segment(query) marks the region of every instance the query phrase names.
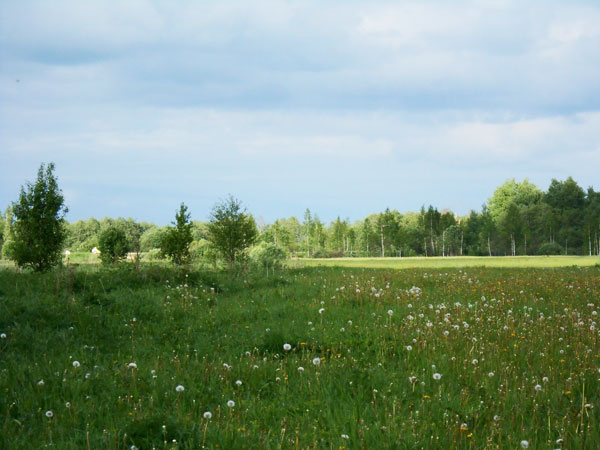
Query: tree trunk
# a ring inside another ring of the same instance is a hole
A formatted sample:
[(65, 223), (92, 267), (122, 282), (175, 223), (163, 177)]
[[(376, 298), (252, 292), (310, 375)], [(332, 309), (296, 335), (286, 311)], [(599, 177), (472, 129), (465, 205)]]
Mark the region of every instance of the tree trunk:
[(487, 244), (488, 242), (488, 251), (490, 258), (492, 255), (491, 250), (490, 237), (488, 233)]

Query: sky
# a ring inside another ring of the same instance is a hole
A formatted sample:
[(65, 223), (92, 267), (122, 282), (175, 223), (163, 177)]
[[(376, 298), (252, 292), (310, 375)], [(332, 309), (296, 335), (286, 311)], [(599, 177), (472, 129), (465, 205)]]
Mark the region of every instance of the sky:
[(498, 186), (508, 179), (528, 179), (545, 191), (553, 178), (564, 180), (570, 175), (584, 188), (600, 188), (600, 3), (596, 1), (521, 0), (371, 1), (343, 0), (317, 1), (67, 0), (0, 0), (0, 210), (17, 199), (21, 185), (34, 181), (41, 163), (55, 162), (58, 181), (69, 207), (68, 220), (122, 216), (164, 225), (172, 221), (180, 203), (185, 202), (195, 220), (207, 220), (212, 207), (230, 194), (241, 200), (249, 212), (268, 223), (285, 216), (302, 217), (307, 207), (327, 223), (339, 216), (353, 221), (388, 208), (406, 212), (429, 204), (461, 214), (480, 209)]

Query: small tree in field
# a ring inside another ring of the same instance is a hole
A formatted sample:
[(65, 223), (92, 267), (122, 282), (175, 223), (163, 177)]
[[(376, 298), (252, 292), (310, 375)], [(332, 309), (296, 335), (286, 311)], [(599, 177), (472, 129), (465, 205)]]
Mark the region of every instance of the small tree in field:
[(12, 204), (14, 221), (12, 231), (11, 256), (19, 267), (30, 267), (37, 271), (45, 271), (58, 264), (62, 258), (61, 251), (66, 238), (66, 230), (64, 217), (68, 210), (64, 204), (64, 198), (53, 173), (55, 164), (51, 163), (46, 167), (41, 163), (35, 184), (27, 183), (25, 188), (21, 187), (18, 202)]
[(129, 247), (128, 241), (125, 232), (120, 228), (116, 226), (110, 226), (104, 229), (100, 234), (98, 240), (98, 245), (100, 252), (100, 258), (104, 264), (114, 264), (125, 257), (127, 254)]
[(256, 240), (258, 233), (255, 222), (251, 215), (245, 213), (240, 201), (231, 196), (228, 199), (214, 206), (210, 216), (210, 222), (208, 226), (208, 239), (231, 267), (242, 253)]
[(170, 227), (161, 240), (161, 254), (171, 259), (175, 264), (180, 265), (189, 261), (190, 255), (190, 245), (193, 241), (192, 232), (192, 224), (190, 220), (190, 213), (184, 203), (181, 203), (180, 208), (175, 217), (174, 227)]

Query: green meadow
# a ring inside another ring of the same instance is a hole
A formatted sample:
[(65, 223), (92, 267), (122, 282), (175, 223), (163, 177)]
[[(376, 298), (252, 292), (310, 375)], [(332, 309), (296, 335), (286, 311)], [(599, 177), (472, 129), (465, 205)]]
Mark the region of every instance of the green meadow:
[(125, 263), (115, 268), (92, 264), (75, 264), (42, 274), (0, 267), (0, 448), (114, 449), (281, 448), (368, 449), (380, 448), (551, 449), (597, 448), (600, 443), (600, 356), (598, 320), (600, 305), (600, 268), (587, 258), (515, 258), (519, 263), (540, 265), (544, 261), (573, 267), (445, 267), (446, 259), (431, 259), (432, 266), (420, 268), (422, 259), (382, 260), (383, 268), (325, 267), (324, 263), (375, 265), (377, 260), (335, 260), (301, 261), (321, 266), (288, 268), (267, 276), (261, 271), (230, 273), (197, 268), (177, 269), (165, 264)]

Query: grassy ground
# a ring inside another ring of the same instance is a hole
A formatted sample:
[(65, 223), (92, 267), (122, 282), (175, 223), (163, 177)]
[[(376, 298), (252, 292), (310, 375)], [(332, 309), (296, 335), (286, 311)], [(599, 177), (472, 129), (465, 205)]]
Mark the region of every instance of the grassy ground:
[(451, 268), (484, 267), (544, 268), (578, 266), (592, 266), (600, 264), (600, 257), (596, 256), (517, 256), (515, 257), (418, 257), (396, 258), (341, 258), (319, 259), (308, 259), (294, 260), (290, 262), (291, 267), (323, 266), (377, 268), (397, 269), (412, 268)]
[(268, 278), (252, 273), (238, 276), (194, 270), (177, 270), (164, 265), (129, 265), (116, 269), (86, 264), (41, 275), (0, 268), (0, 448), (118, 449), (274, 448), (497, 448), (516, 449), (526, 440), (530, 448), (598, 448), (600, 441), (600, 359), (597, 314), (600, 304), (600, 267), (537, 269), (476, 268), (462, 269), (360, 269), (317, 267), (290, 270)]

